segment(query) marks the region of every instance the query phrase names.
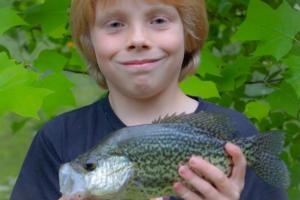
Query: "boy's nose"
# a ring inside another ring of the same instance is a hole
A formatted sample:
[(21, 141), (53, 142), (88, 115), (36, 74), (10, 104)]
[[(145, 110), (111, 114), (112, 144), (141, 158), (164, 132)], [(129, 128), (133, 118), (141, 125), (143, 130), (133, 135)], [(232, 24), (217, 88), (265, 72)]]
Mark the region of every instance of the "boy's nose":
[(148, 36), (145, 29), (142, 27), (133, 27), (130, 33), (129, 34), (129, 40), (127, 49), (130, 50), (137, 50), (148, 49), (150, 48), (150, 44), (148, 38)]

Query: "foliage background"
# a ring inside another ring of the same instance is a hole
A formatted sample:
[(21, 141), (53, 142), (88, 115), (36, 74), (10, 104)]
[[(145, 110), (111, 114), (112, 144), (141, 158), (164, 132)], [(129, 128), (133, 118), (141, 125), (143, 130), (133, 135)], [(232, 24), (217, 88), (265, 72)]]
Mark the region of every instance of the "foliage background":
[[(249, 117), (261, 132), (272, 130), (284, 130), (286, 134), (285, 148), (282, 157), (287, 164), (291, 174), (291, 184), (288, 191), (290, 200), (299, 199), (300, 193), (300, 123), (299, 119), (300, 101), (300, 0), (207, 0), (210, 25), (210, 34), (207, 42), (201, 54), (201, 64), (196, 75), (188, 78), (180, 85), (187, 93), (197, 95), (226, 107), (230, 107), (243, 113)], [(0, 199), (8, 199), (12, 187), (32, 138), (41, 125), (57, 114), (85, 105), (98, 99), (104, 93), (87, 74), (85, 64), (77, 53), (69, 33), (68, 24), (68, 8), (71, 0), (0, 0), (0, 131)]]

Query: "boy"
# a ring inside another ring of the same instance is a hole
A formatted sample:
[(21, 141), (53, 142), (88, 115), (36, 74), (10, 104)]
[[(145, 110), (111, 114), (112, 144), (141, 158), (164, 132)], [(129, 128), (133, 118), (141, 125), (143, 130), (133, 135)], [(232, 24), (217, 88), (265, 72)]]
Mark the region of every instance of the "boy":
[[(96, 144), (106, 135), (113, 131), (126, 126), (150, 123), (159, 116), (176, 113), (190, 113), (202, 111), (214, 111), (226, 113), (237, 124), (236, 128), (244, 137), (258, 133), (244, 116), (234, 111), (222, 108), (204, 101), (197, 97), (186, 96), (178, 86), (178, 82), (197, 65), (195, 61), (207, 34), (207, 22), (204, 1), (198, 0), (73, 0), (72, 4), (71, 21), (73, 36), (77, 41), (79, 49), (88, 62), (90, 72), (102, 87), (106, 87), (109, 92), (108, 96), (93, 104), (77, 110), (59, 116), (45, 125), (39, 132), (33, 142), (24, 163), (12, 195), (11, 200), (25, 199), (56, 199), (60, 197), (58, 182), (58, 171), (61, 164), (70, 161)], [(194, 156), (189, 160), (189, 165), (180, 166), (178, 172), (182, 178), (191, 184), (195, 190), (190, 190), (182, 183), (174, 183), (174, 191), (182, 198), (189, 200), (205, 200), (270, 199), (286, 199), (285, 194), (279, 190), (271, 187), (256, 177), (250, 169), (246, 169), (246, 163), (245, 158), (238, 147), (232, 144), (226, 144), (225, 149), (232, 158), (233, 166), (231, 175), (228, 177), (212, 165), (198, 157)], [(78, 199), (75, 197), (63, 197), (59, 199)], [(195, 171), (199, 172), (203, 177), (196, 175)]]

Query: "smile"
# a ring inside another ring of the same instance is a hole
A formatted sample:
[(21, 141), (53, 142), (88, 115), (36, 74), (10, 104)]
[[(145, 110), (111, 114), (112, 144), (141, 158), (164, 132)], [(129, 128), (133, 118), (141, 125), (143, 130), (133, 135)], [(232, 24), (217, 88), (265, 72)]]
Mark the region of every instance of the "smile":
[(132, 60), (124, 62), (121, 62), (121, 64), (127, 67), (137, 68), (141, 67), (145, 67), (149, 66), (149, 67), (161, 60), (162, 59), (144, 59), (142, 60)]

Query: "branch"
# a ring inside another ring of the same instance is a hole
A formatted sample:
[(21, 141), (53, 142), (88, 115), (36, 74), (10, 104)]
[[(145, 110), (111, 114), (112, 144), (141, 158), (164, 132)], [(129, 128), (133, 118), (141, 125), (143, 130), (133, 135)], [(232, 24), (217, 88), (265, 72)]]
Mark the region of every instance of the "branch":
[[(249, 81), (245, 82), (245, 84), (258, 84), (262, 83), (266, 84), (277, 83), (281, 82), (283, 79), (284, 78), (279, 78), (277, 79), (265, 80)], [(196, 73), (195, 76), (200, 79), (202, 79), (201, 75), (198, 73)]]
[(68, 72), (74, 73), (77, 74), (88, 75), (90, 74), (86, 71), (82, 71), (73, 69), (64, 68), (63, 71)]
[[(85, 75), (89, 75), (90, 74), (86, 71), (75, 70), (75, 69), (64, 68), (63, 71), (68, 72), (74, 73), (77, 74)], [(25, 63), (24, 68), (29, 69), (36, 72), (39, 71), (31, 64), (26, 64)]]
[(280, 78), (278, 79), (274, 79), (266, 81), (265, 80), (251, 81), (247, 81), (246, 84), (252, 84), (267, 83), (277, 83), (282, 81), (283, 79), (284, 78)]

